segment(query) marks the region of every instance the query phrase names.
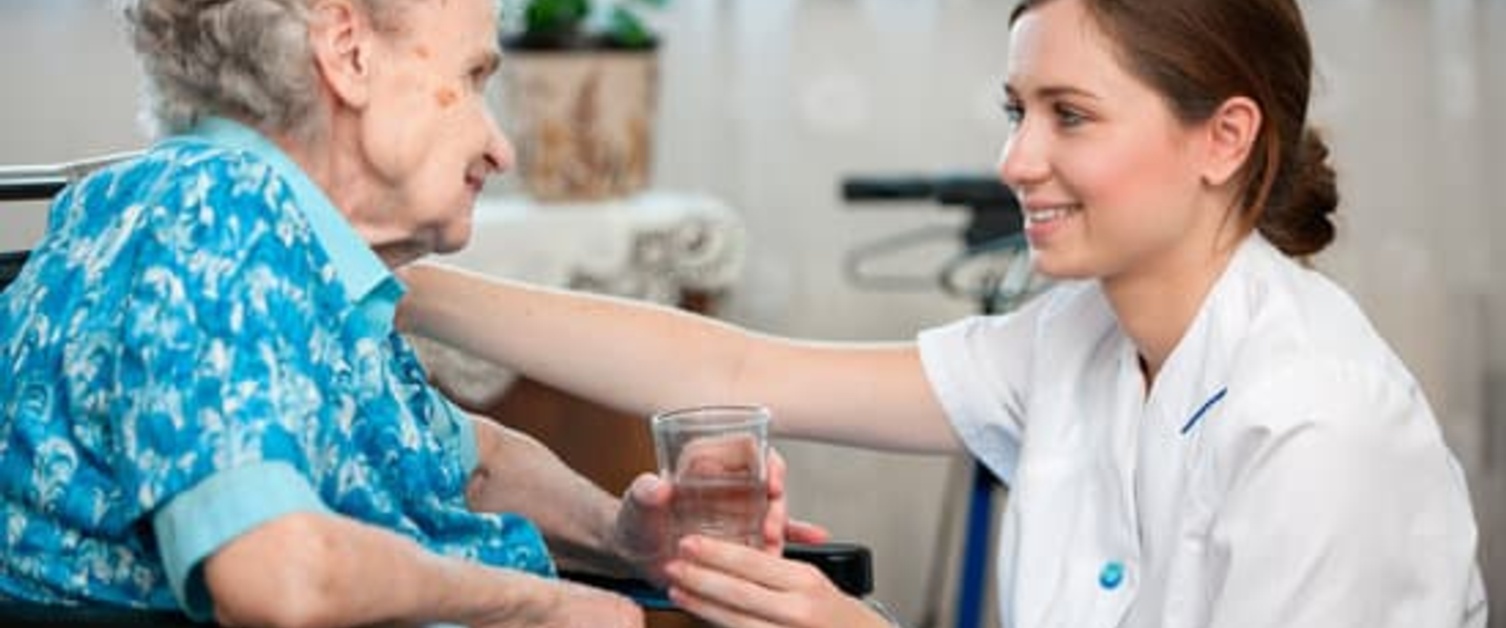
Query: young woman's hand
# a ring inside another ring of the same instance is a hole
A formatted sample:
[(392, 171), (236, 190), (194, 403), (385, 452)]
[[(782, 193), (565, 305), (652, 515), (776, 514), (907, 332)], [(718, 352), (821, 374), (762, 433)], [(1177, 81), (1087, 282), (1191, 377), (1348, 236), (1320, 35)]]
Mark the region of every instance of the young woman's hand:
[[(667, 584), (666, 564), (674, 558), (675, 548), (669, 546), (673, 489), (670, 483), (652, 474), (641, 474), (626, 491), (615, 524), (613, 546), (624, 561), (633, 566), (639, 575), (656, 584)], [(815, 524), (789, 519), (785, 488), (786, 464), (778, 452), (770, 449), (768, 465), (768, 510), (763, 523), (763, 552), (771, 556), (780, 556), (786, 541), (801, 543), (823, 543), (830, 537), (827, 531)]]
[(765, 553), (775, 556), (782, 556), (785, 543), (817, 544), (827, 542), (830, 536), (827, 530), (815, 524), (791, 518), (789, 514), (786, 488), (787, 474), (787, 464), (777, 451), (770, 447), (768, 463), (768, 492), (769, 506), (763, 526), (763, 549)]
[(837, 626), (848, 628), (882, 628), (892, 626), (887, 620), (858, 600), (843, 593), (815, 567), (750, 548), (701, 536), (691, 536), (682, 540), (675, 558), (665, 568), (671, 586), (669, 593), (672, 600), (683, 609), (726, 628), (826, 628)]

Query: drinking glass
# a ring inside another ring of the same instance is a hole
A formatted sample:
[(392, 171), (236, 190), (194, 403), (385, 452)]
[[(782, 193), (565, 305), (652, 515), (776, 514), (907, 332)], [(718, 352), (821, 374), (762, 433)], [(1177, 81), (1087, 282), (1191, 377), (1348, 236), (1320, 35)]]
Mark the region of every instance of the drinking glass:
[(660, 475), (672, 483), (673, 542), (688, 534), (700, 534), (755, 547), (762, 546), (762, 524), (768, 508), (767, 471), (767, 435), (771, 414), (767, 408), (755, 405), (741, 406), (687, 407), (654, 415), (651, 423)]

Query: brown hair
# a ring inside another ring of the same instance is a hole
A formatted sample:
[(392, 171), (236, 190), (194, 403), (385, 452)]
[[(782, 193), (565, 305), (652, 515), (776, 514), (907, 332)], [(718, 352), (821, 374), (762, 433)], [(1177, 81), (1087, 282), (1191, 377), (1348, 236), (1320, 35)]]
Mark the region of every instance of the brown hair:
[[(1329, 217), (1339, 204), (1334, 171), (1328, 163), (1328, 147), (1305, 122), (1311, 88), (1312, 54), (1306, 28), (1295, 0), (1080, 0), (1095, 23), (1116, 45), (1126, 69), (1162, 95), (1179, 119), (1191, 124), (1205, 121), (1229, 98), (1242, 95), (1255, 101), (1264, 117), (1249, 160), (1240, 169), (1240, 219), (1260, 232), (1288, 256), (1305, 256), (1318, 252), (1332, 241), (1336, 231)], [(1022, 0), (1011, 15), (1011, 24), (1031, 9), (1053, 0)]]

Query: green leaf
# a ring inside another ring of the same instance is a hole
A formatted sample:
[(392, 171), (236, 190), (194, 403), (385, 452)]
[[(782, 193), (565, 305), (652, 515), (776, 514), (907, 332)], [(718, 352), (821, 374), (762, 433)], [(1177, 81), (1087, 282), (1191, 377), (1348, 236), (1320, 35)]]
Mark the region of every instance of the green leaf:
[(654, 42), (654, 37), (639, 17), (629, 9), (621, 6), (615, 6), (611, 14), (608, 27), (608, 36), (620, 46), (631, 48), (642, 48), (650, 46)]
[(590, 12), (590, 0), (531, 0), (527, 5), (524, 16), (526, 31), (532, 33), (558, 33), (576, 30)]

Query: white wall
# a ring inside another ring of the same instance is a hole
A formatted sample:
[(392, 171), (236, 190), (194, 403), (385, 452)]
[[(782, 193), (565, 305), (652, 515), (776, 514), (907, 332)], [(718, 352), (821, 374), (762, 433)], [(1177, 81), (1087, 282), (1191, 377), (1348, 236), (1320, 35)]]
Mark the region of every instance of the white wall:
[[(883, 235), (923, 224), (953, 224), (959, 217), (932, 207), (858, 209), (839, 202), (836, 183), (844, 173), (989, 169), (1005, 130), (995, 105), (1007, 46), (1007, 2), (993, 0), (683, 0), (664, 16), (667, 39), (658, 180), (665, 186), (710, 190), (741, 207), (751, 236), (748, 272), (725, 315), (766, 331), (833, 339), (897, 339), (970, 312), (971, 304), (926, 293), (895, 294), (858, 291), (844, 283), (840, 270), (843, 252)], [(1493, 184), (1506, 172), (1506, 15), (1506, 3), (1483, 0), (1313, 0), (1306, 2), (1322, 74), (1314, 117), (1330, 131), (1344, 191), (1340, 242), (1319, 263), (1349, 287), (1422, 380), (1472, 482), (1496, 599), (1506, 593), (1506, 280), (1492, 274), (1506, 265), (1506, 204)], [(0, 9), (0, 164), (64, 159), (140, 146), (135, 120), (137, 70), (106, 0), (8, 0)], [(910, 621), (921, 611), (943, 492), (946, 462), (788, 443), (797, 512), (876, 548), (880, 595)], [(40, 225), (0, 213), (0, 249), (34, 237)]]
[[(140, 147), (143, 140), (136, 127), (136, 89), (141, 78), (123, 30), (116, 22), (110, 0), (4, 0), (0, 2), (0, 165), (57, 162)], [(27, 245), (40, 235), (42, 227), (40, 206), (0, 206), (0, 251)]]

